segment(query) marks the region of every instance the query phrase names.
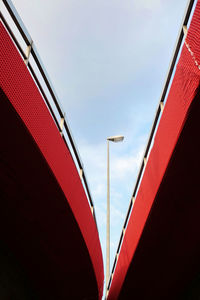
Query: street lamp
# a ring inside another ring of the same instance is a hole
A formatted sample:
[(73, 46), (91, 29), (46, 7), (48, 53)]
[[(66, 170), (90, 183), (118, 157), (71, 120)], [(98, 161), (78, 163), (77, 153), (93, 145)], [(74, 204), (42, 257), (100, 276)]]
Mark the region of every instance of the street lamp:
[(106, 253), (106, 290), (108, 287), (110, 272), (110, 189), (109, 166), (109, 141), (114, 142), (119, 142), (123, 141), (124, 137), (125, 136), (113, 136), (107, 138), (107, 234)]

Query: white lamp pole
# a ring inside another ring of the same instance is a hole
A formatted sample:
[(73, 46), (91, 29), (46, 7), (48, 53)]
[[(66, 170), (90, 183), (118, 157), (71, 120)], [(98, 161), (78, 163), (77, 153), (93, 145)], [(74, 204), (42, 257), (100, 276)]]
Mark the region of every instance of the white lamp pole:
[(110, 165), (109, 158), (109, 141), (115, 142), (119, 142), (123, 141), (124, 137), (125, 136), (115, 136), (111, 137), (108, 137), (107, 140), (107, 234), (106, 253), (106, 290), (108, 287), (110, 272), (110, 177), (109, 172), (110, 174), (109, 167), (109, 163)]

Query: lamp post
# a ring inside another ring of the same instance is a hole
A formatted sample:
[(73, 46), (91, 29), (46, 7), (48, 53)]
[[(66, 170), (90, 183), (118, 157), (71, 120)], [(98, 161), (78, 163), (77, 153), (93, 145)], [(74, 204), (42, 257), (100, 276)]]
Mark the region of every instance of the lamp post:
[(106, 238), (107, 236), (106, 251), (106, 290), (108, 287), (110, 272), (110, 183), (109, 172), (110, 174), (109, 167), (109, 142), (119, 142), (123, 141), (124, 137), (125, 136), (115, 136), (111, 137), (108, 137), (107, 140), (107, 233)]

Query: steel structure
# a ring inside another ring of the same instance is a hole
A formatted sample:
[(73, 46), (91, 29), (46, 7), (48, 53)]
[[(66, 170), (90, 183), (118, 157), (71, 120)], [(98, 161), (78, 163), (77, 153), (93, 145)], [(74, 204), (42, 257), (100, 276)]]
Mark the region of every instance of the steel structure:
[(113, 276), (119, 255), (121, 246), (122, 245), (125, 232), (131, 212), (135, 202), (135, 200), (145, 168), (148, 160), (148, 156), (150, 152), (151, 146), (153, 142), (162, 112), (163, 112), (166, 98), (168, 92), (171, 84), (174, 71), (177, 61), (178, 56), (181, 50), (183, 41), (187, 31), (187, 27), (190, 20), (192, 10), (194, 6), (194, 4), (198, 1), (194, 0), (189, 0), (186, 7), (185, 12), (183, 19), (178, 35), (171, 61), (170, 62), (167, 74), (162, 90), (155, 116), (150, 133), (146, 147), (144, 153), (139, 171), (131, 199), (123, 227), (120, 238), (112, 270), (110, 277), (109, 283), (107, 289), (107, 295), (111, 285)]
[[(0, 156), (0, 192), (1, 196), (0, 225), (0, 243), (3, 250), (0, 253), (0, 259), (11, 254), (14, 258), (5, 262), (4, 268), (12, 275), (10, 279), (6, 272), (0, 274), (8, 286), (4, 292), (4, 285), (0, 283), (0, 297), (6, 296), (23, 299), (23, 295), (27, 289), (25, 281), (30, 285), (27, 292), (30, 296), (33, 290), (36, 295), (34, 299), (101, 299), (103, 291), (103, 283), (104, 277), (102, 253), (95, 216), (94, 207), (82, 163), (63, 110), (45, 69), (38, 54), (34, 43), (11, 1), (4, 0), (0, 2), (4, 9), (0, 13), (0, 109), (1, 113), (0, 124), (1, 147)], [(27, 47), (25, 52), (20, 42), (19, 32)], [(15, 265), (19, 265), (19, 274)], [(11, 279), (17, 278), (15, 282)]]
[(188, 23), (190, 18), (190, 16), (195, 0), (189, 0), (186, 8), (185, 12), (176, 43), (175, 47), (169, 67), (165, 81), (159, 101), (155, 116), (147, 143), (142, 160), (137, 178), (131, 199), (123, 227), (118, 246), (111, 274), (107, 291), (108, 293), (117, 261), (120, 250), (121, 245), (123, 241), (123, 238), (129, 217), (134, 204), (135, 200), (142, 176), (145, 166), (147, 162), (148, 156), (156, 131), (157, 126), (159, 122), (159, 119), (164, 108), (164, 105), (167, 93), (170, 87), (170, 82), (171, 84), (172, 77), (177, 60), (177, 58), (180, 52), (182, 43), (184, 38), (184, 28), (187, 28)]

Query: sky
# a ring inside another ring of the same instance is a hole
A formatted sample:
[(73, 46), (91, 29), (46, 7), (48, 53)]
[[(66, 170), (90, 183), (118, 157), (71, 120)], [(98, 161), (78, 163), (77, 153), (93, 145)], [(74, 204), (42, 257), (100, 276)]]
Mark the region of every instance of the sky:
[(36, 46), (66, 114), (70, 126), (83, 163), (95, 208), (103, 254), (105, 262), (106, 244), (106, 172), (107, 154), (106, 141), (107, 137), (115, 135), (124, 135), (124, 141), (120, 143), (110, 143), (110, 172), (111, 230), (111, 269), (122, 228), (141, 162), (143, 154), (160, 96), (176, 40), (187, 3), (187, 0), (56, 0), (12, 0), (30, 34)]

